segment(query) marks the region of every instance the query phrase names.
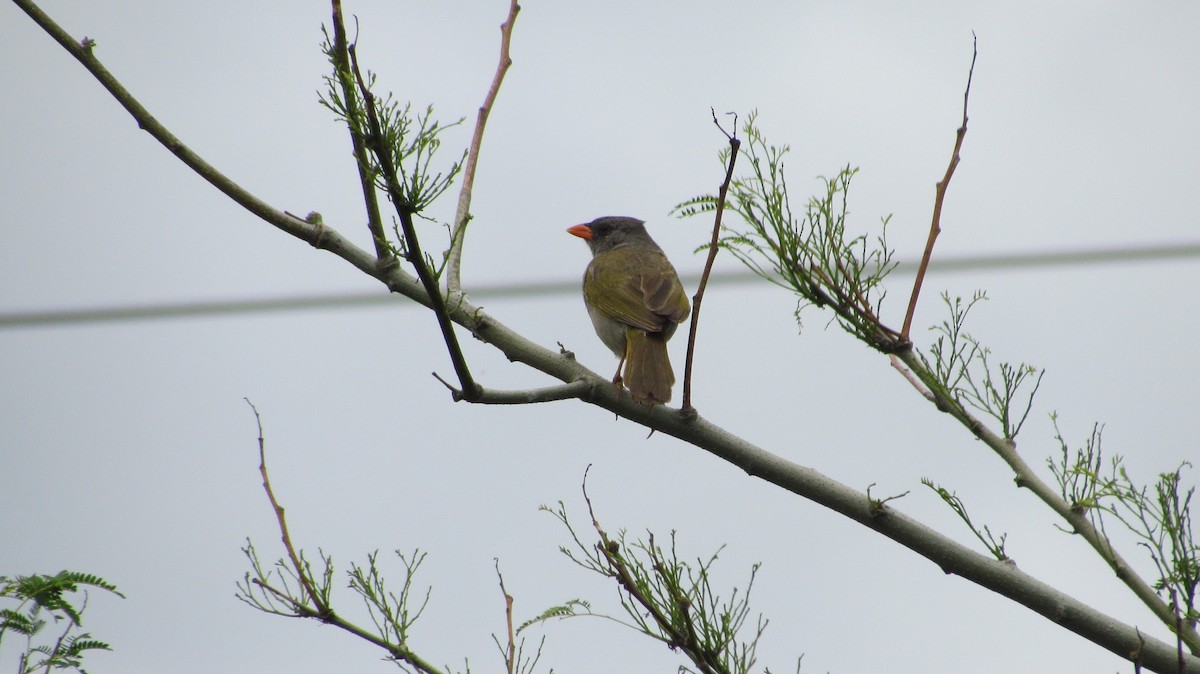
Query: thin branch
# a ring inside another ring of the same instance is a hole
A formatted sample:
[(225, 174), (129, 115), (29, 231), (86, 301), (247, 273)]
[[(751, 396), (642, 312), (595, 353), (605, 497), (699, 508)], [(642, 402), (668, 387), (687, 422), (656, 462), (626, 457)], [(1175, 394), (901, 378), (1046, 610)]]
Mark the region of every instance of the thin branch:
[(442, 674), (442, 671), (407, 648), (391, 643), (384, 638), (352, 623), (348, 622), (333, 613), (324, 617), (308, 607), (296, 606), (295, 610), (301, 617), (317, 619), (326, 624), (336, 627), (385, 650), (392, 658), (408, 663), (419, 671), (428, 674)]
[(521, 8), (517, 0), (510, 0), (510, 7), (505, 22), (501, 24), (501, 43), (499, 61), (492, 81), (478, 114), (465, 165), (454, 224), (447, 268), (447, 289), (450, 296), (461, 292), (461, 260), (467, 226), (472, 218), (470, 208), (474, 179), (485, 125), (507, 71), (511, 66), (510, 47), (515, 20)]
[[(254, 413), (258, 430), (258, 441), (260, 460), (259, 470), (263, 480), (263, 486), (276, 516), (281, 535), (281, 539), (298, 580), (315, 607), (315, 616), (325, 620), (332, 615), (331, 609), (314, 587), (306, 566), (301, 560), (292, 542), (286, 521), (285, 510), (276, 498), (271, 485), (265, 461), (265, 443), (260, 413), (256, 407), (248, 398), (244, 398)], [(297, 604), (294, 608), (302, 608)]]
[(498, 559), (495, 559), (495, 568), (498, 578), (500, 588), (505, 601), (505, 609), (507, 632), (507, 647), (505, 653), (505, 660), (508, 674), (515, 674), (517, 666), (517, 656), (515, 642), (515, 638), (513, 623), (513, 597), (507, 592), (502, 574), (501, 573), (499, 567)]
[(960, 160), (960, 153), (967, 130), (969, 94), (977, 55), (977, 37), (973, 34), (973, 55), (964, 94), (962, 122), (956, 133), (956, 138), (951, 159), (943, 178), (936, 186), (935, 197), (931, 226), (924, 252), (914, 280), (914, 285), (899, 338), (905, 341), (909, 341), (910, 330), (924, 278), (931, 257), (935, 242), (941, 230), (940, 222), (944, 200), (949, 183)]
[[(715, 674), (700, 649), (693, 630), (688, 633), (679, 631), (672, 623), (671, 619), (654, 598), (643, 593), (621, 554), (621, 545), (610, 539), (598, 520), (586, 488), (587, 471), (585, 471), (583, 493), (593, 526), (601, 542), (595, 547), (612, 570), (612, 575), (629, 596), (636, 601), (653, 620), (665, 637), (664, 640), (672, 649), (679, 648), (697, 665), (704, 674)], [(653, 551), (653, 537), (647, 551)]]
[[(380, 120), (375, 96), (368, 87), (359, 67), (355, 46), (351, 44), (348, 48), (352, 70), (364, 102), (369, 129), (367, 144), (376, 156), (390, 196), (404, 232), (406, 258), (416, 271), (417, 275), (429, 298), (462, 389), (464, 399), (473, 400), (478, 394), (480, 387), (473, 379), (454, 330), (440, 287), (421, 250), (413, 219), (414, 211), (406, 206), (406, 198), (396, 176), (398, 168), (386, 139)], [(334, 21), (341, 21), (341, 14), (335, 14)]]
[(932, 392), (925, 386), (918, 379), (899, 359), (896, 354), (889, 354), (890, 363), (921, 395), (931, 402), (937, 402), (936, 398)]
[(732, 133), (728, 132), (722, 127), (715, 114), (715, 110), (710, 108), (714, 124), (729, 141), (729, 157), (725, 176), (719, 190), (715, 212), (713, 229), (703, 272), (696, 293), (693, 297), (692, 317), (689, 328), (689, 335), (685, 367), (681, 412), (687, 416), (695, 416), (696, 412), (692, 404), (691, 390), (695, 347), (702, 300), (718, 249), (722, 218), (741, 142), (736, 135), (737, 119), (735, 114)]
[[(475, 398), (469, 401), (473, 403), (500, 405), (514, 405), (538, 403), (580, 398), (595, 387), (594, 382), (581, 379), (567, 384), (533, 389), (509, 390), (495, 390), (479, 387)], [(466, 399), (462, 391), (452, 385), (435, 372), (433, 376), (450, 391), (455, 402), (461, 401)]]
[(350, 70), (350, 61), (348, 51), (348, 41), (343, 19), (340, 0), (332, 0), (334, 36), (332, 60), (336, 71), (336, 76), (342, 91), (347, 123), (368, 217), (368, 228), (373, 240), (377, 258), (382, 261), (391, 258), (377, 197), (375, 182), (370, 170), (365, 140), (354, 123), (361, 115), (358, 105), (358, 100)]

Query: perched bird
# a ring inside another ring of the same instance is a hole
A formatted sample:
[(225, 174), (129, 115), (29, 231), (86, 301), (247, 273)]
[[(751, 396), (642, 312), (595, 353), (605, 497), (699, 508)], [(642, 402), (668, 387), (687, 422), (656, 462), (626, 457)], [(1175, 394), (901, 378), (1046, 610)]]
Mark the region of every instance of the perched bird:
[(669, 402), (675, 378), (668, 356), (666, 344), (681, 323), (690, 316), (690, 304), (675, 270), (660, 248), (647, 233), (643, 221), (629, 217), (608, 216), (568, 228), (567, 232), (586, 240), (593, 255), (583, 277), (584, 302), (596, 332), (602, 341), (620, 359), (613, 384), (625, 384), (634, 399), (649, 405)]

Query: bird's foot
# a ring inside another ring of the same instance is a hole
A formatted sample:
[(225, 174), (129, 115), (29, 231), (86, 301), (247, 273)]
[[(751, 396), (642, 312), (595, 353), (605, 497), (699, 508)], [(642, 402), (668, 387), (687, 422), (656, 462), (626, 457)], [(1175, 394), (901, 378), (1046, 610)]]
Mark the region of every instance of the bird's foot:
[(623, 379), (619, 373), (613, 377), (612, 383), (615, 389), (616, 394), (620, 397), (623, 387)]

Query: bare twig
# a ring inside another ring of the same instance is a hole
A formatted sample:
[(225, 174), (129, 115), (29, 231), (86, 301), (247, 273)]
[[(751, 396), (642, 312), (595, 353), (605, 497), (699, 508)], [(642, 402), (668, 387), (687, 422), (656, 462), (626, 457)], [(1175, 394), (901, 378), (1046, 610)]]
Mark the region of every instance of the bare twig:
[(377, 258), (382, 261), (392, 257), (388, 247), (378, 202), (374, 178), (370, 172), (365, 141), (353, 121), (359, 118), (361, 113), (358, 107), (358, 98), (355, 91), (348, 52), (348, 41), (343, 19), (340, 0), (332, 0), (334, 36), (332, 59), (338, 82), (341, 88), (348, 128), (350, 135), (368, 218), (368, 228), (373, 240)]
[(1134, 674), (1142, 674), (1142, 655), (1145, 644), (1144, 640), (1142, 637), (1140, 630), (1137, 630), (1138, 644), (1137, 648), (1129, 654), (1129, 658), (1134, 666)]
[(936, 186), (935, 200), (930, 231), (921, 261), (917, 271), (912, 292), (900, 335), (901, 340), (909, 341), (910, 331), (924, 277), (929, 264), (935, 242), (941, 230), (940, 222), (943, 205), (948, 185), (960, 160), (960, 153), (967, 130), (969, 94), (977, 55), (977, 39), (973, 34), (973, 54), (964, 95), (962, 122), (956, 133), (956, 138), (951, 159), (943, 178)]
[(520, 7), (517, 0), (510, 0), (510, 7), (505, 22), (501, 24), (501, 43), (499, 60), (494, 76), (483, 103), (479, 109), (465, 165), (454, 224), (447, 268), (447, 289), (450, 296), (461, 291), (461, 260), (467, 226), (472, 218), (470, 210), (474, 178), (485, 126), (505, 75), (512, 63), (510, 55), (510, 47), (513, 29)]
[(718, 249), (722, 218), (728, 191), (739, 152), (741, 142), (737, 137), (737, 117), (734, 115), (733, 132), (728, 132), (722, 127), (715, 114), (715, 110), (710, 108), (714, 124), (729, 141), (729, 157), (725, 176), (719, 190), (711, 239), (703, 272), (696, 293), (693, 297), (693, 304), (686, 358), (681, 410), (685, 415), (695, 417), (696, 411), (692, 404), (691, 390), (695, 345), (702, 300)]
[(306, 565), (302, 563), (290, 537), (284, 509), (277, 499), (273, 491), (265, 461), (265, 442), (260, 414), (256, 407), (248, 398), (244, 398), (254, 413), (258, 430), (258, 441), (260, 460), (259, 470), (263, 480), (263, 486), (276, 515), (282, 542), (299, 582), (315, 607), (315, 615), (324, 620), (332, 614), (331, 609), (314, 587)]
[[(508, 405), (529, 404), (581, 398), (594, 387), (595, 383), (582, 379), (567, 384), (533, 389), (505, 390), (494, 390), (481, 387), (477, 390), (476, 397), (468, 402), (483, 404)], [(435, 372), (433, 376), (451, 392), (453, 400), (457, 402), (465, 399), (463, 392), (452, 385)]]
[[(378, 113), (376, 98), (367, 85), (359, 66), (355, 45), (350, 45), (348, 49), (352, 70), (364, 102), (369, 129), (366, 140), (367, 146), (376, 156), (390, 196), (404, 232), (406, 260), (412, 264), (423, 287), (428, 295), (461, 386), (464, 400), (473, 400), (478, 394), (480, 387), (473, 379), (454, 330), (440, 287), (421, 250), (413, 219), (414, 215), (412, 208), (405, 206), (407, 200), (397, 179), (398, 168), (384, 134)], [(341, 21), (341, 14), (334, 14), (335, 21)]]
[(499, 584), (505, 603), (505, 609), (507, 632), (507, 646), (505, 654), (506, 665), (508, 674), (515, 674), (517, 667), (517, 659), (513, 621), (513, 597), (507, 592), (502, 574), (501, 573), (499, 567), (498, 559), (495, 559), (495, 568), (498, 578)]
[(891, 365), (924, 397), (931, 402), (938, 402), (933, 393), (917, 379), (910, 369), (905, 366), (894, 353), (889, 355)]

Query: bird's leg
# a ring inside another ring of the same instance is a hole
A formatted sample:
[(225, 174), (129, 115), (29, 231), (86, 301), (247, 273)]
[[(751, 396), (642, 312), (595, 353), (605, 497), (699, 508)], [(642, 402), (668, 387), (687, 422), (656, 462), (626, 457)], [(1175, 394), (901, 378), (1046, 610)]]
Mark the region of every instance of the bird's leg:
[(614, 385), (618, 390), (618, 394), (623, 386), (623, 379), (621, 373), (626, 359), (623, 355), (619, 361), (617, 369), (612, 381)]
[(628, 340), (626, 340), (625, 347), (619, 360), (616, 372), (614, 375), (613, 382), (616, 392), (619, 397), (623, 387), (622, 369), (626, 362), (628, 356), (629, 346)]

